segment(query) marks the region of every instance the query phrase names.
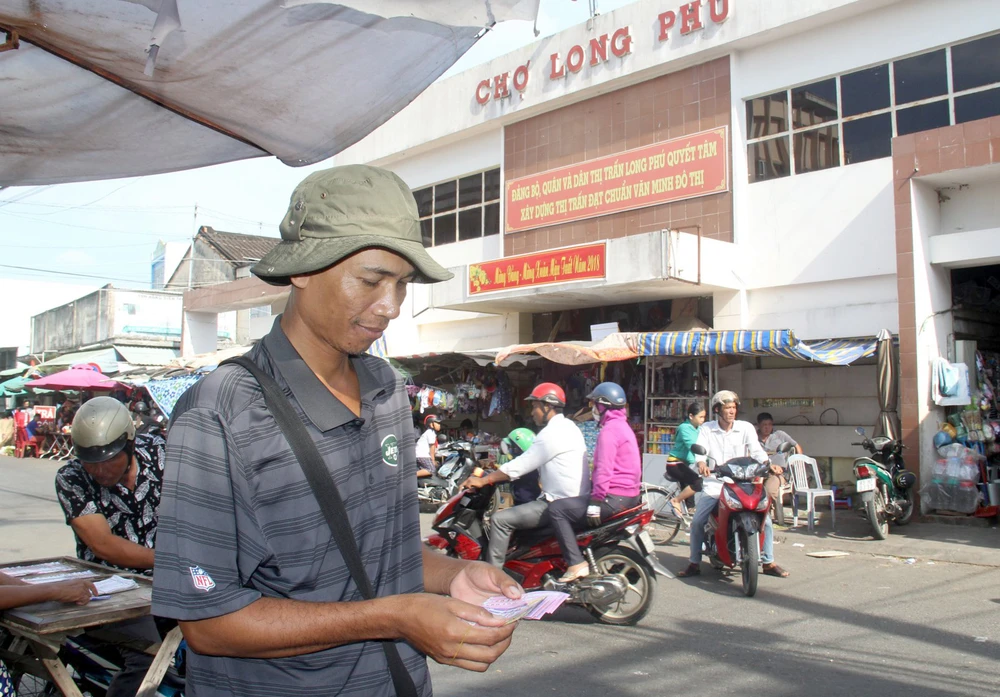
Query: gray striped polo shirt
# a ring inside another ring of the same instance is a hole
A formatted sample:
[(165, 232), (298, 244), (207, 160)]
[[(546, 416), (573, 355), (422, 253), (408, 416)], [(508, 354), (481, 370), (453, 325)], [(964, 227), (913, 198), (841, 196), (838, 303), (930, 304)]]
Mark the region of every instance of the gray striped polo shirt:
[[(296, 458), (265, 405), (261, 391), (252, 376), (239, 366), (223, 366), (192, 387), (178, 402), (169, 434), (156, 549), (152, 613), (181, 620), (197, 620), (236, 612), (263, 596), (319, 602), (362, 600)], [(379, 596), (423, 592), (423, 576), (412, 427), (408, 399), (400, 377), (385, 361), (368, 355), (352, 358), (361, 386), (362, 411), (359, 419), (327, 390), (296, 352), (280, 327), (280, 317), (271, 332), (247, 355), (278, 381), (316, 442), (343, 498), (366, 569)], [(394, 695), (385, 657), (379, 642), (362, 642), (300, 656), (272, 659), (250, 659), (204, 656), (189, 650), (188, 697), (260, 696)], [(425, 657), (405, 642), (398, 642), (399, 651), (419, 690), (432, 694)]]

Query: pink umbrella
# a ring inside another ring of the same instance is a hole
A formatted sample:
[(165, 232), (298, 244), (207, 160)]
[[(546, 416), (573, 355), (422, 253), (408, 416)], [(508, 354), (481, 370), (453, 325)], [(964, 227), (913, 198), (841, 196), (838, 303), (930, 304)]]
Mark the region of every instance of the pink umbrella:
[(120, 388), (122, 384), (105, 376), (90, 365), (80, 365), (25, 383), (25, 387), (55, 390), (93, 391), (97, 390), (110, 391)]

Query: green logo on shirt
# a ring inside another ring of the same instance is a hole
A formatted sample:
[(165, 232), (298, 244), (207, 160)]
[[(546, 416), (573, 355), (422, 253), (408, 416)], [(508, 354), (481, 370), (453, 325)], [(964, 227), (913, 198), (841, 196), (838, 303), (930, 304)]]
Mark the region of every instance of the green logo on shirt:
[(398, 441), (395, 435), (391, 434), (383, 439), (381, 443), (383, 462), (388, 465), (394, 467), (398, 466), (399, 456), (399, 448)]

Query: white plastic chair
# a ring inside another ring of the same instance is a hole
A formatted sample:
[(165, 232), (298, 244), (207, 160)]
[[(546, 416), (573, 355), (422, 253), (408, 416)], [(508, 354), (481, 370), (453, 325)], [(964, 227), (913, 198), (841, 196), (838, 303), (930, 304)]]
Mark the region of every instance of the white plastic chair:
[[(815, 505), (816, 499), (828, 497), (830, 502), (831, 522), (831, 528), (835, 527), (835, 509), (834, 492), (829, 488), (822, 485), (816, 460), (804, 455), (794, 454), (788, 457), (788, 462), (791, 473), (793, 491), (792, 496), (794, 519), (793, 526), (798, 527), (798, 498), (803, 495), (806, 499), (806, 509), (808, 513), (808, 528), (811, 533), (814, 529), (815, 517)], [(811, 468), (812, 475), (816, 486), (810, 486), (807, 465)]]

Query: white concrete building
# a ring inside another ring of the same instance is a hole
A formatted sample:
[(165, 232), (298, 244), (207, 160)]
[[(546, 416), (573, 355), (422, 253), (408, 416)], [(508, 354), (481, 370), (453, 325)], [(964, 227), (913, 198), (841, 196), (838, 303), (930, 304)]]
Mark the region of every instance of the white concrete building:
[[(1000, 333), (1000, 301), (984, 304), (974, 326), (952, 311), (952, 268), (993, 266), (1000, 262), (1000, 207), (1000, 4), (993, 0), (805, 0), (790, 3), (759, 0), (641, 0), (436, 83), (380, 129), (336, 158), (335, 164), (370, 163), (394, 170), (413, 188), (424, 220), (425, 241), (434, 256), (457, 274), (454, 282), (415, 288), (387, 336), (389, 354), (485, 348), (543, 339), (556, 319), (538, 319), (543, 313), (673, 300), (671, 315), (694, 314), (715, 329), (792, 329), (800, 339), (871, 337), (884, 327), (899, 336), (902, 383), (900, 395), (904, 440), (927, 466), (931, 438), (942, 415), (929, 398), (929, 362), (937, 356), (954, 357), (955, 337), (995, 342)], [(834, 458), (856, 457), (849, 433), (855, 425), (873, 426), (878, 413), (873, 366), (819, 368), (764, 358), (720, 369), (720, 385), (741, 389), (748, 418), (756, 414), (751, 400), (814, 398), (814, 405), (770, 409), (812, 452)], [(551, 249), (603, 244), (601, 272), (554, 284), (520, 280), (499, 291), (496, 261), (527, 254), (551, 257)], [(996, 271), (958, 281), (984, 287)]]

